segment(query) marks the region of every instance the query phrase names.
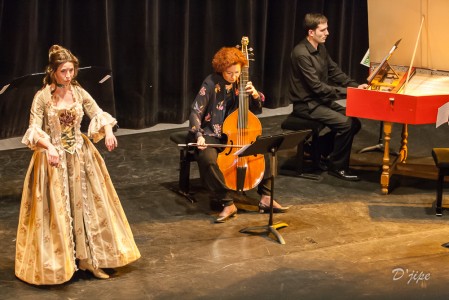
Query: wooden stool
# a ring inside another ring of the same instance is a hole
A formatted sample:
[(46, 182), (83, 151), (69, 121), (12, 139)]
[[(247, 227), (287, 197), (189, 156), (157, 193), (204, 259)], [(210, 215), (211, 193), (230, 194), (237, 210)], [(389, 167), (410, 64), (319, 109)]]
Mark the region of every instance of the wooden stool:
[[(190, 192), (190, 163), (195, 160), (194, 147), (184, 146), (186, 147), (179, 147), (180, 151), (179, 170), (179, 174), (178, 189), (176, 192), (185, 197), (192, 203), (197, 202), (193, 196)], [(175, 132), (170, 135), (170, 140), (177, 144), (188, 144), (188, 136), (189, 132), (185, 128), (183, 131)]]
[(436, 201), (436, 216), (442, 216), (442, 209), (443, 211), (442, 205), (443, 193), (444, 177), (449, 175), (449, 148), (432, 148), (432, 154), (433, 158), (438, 169), (437, 190)]
[[(290, 130), (294, 131), (312, 129), (311, 149), (312, 171), (318, 170), (321, 157), (318, 140), (320, 131), (326, 127), (322, 123), (314, 120), (302, 118), (290, 114), (281, 124), (281, 128), (285, 130)], [(280, 168), (279, 173), (282, 175), (300, 177), (316, 180), (320, 180), (321, 176), (314, 174), (304, 173), (304, 147), (306, 139), (297, 146), (297, 151), (295, 161), (291, 163), (291, 162), (284, 163)]]

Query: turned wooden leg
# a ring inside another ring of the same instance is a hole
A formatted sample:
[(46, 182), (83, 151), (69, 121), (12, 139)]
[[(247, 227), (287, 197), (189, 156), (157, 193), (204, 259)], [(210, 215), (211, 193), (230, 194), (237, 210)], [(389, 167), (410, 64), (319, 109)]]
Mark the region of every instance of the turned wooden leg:
[(402, 132), (401, 137), (402, 137), (401, 141), (401, 145), (399, 153), (400, 153), (399, 160), (399, 162), (405, 162), (407, 158), (408, 154), (408, 145), (407, 147), (408, 141), (408, 126), (407, 124), (403, 124)]
[(384, 132), (384, 153), (382, 163), (382, 172), (380, 181), (381, 185), (381, 191), (384, 195), (388, 194), (389, 181), (390, 177), (390, 156), (389, 151), (391, 136), (392, 127), (392, 123), (390, 122), (384, 122), (383, 130)]

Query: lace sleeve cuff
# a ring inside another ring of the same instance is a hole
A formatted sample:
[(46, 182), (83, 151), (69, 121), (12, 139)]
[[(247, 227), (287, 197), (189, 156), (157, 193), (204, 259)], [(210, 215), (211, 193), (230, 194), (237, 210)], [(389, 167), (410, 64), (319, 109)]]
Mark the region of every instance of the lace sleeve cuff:
[(117, 123), (116, 119), (109, 114), (109, 113), (102, 111), (96, 115), (90, 122), (88, 129), (88, 137), (92, 139), (93, 139), (94, 143), (96, 143), (105, 137), (105, 133), (104, 128), (105, 125), (109, 125), (112, 127), (116, 125)]
[(38, 141), (43, 138), (46, 139), (50, 140), (50, 136), (40, 128), (35, 126), (30, 126), (22, 139), (22, 143), (26, 145), (28, 147), (33, 150), (36, 150)]

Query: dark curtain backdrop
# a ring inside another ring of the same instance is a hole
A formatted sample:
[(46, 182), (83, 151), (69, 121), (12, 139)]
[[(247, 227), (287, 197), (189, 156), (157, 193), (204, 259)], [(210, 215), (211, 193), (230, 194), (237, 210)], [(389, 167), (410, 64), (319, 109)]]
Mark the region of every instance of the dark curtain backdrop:
[[(366, 80), (368, 69), (359, 63), (368, 48), (367, 0), (131, 0), (0, 0), (0, 88), (15, 78), (31, 73), (42, 72), (47, 63), (48, 48), (53, 44), (60, 44), (70, 49), (80, 60), (81, 66), (94, 66), (112, 70), (111, 93), (99, 93), (97, 101), (117, 117), (120, 127), (138, 129), (152, 126), (158, 123), (182, 123), (188, 118), (190, 105), (203, 80), (212, 70), (210, 62), (214, 53), (223, 46), (232, 46), (240, 44), (242, 36), (248, 36), (255, 60), (250, 63), (250, 76), (256, 87), (266, 94), (266, 107), (272, 108), (283, 107), (289, 104), (285, 97), (288, 81), (290, 51), (304, 36), (302, 21), (306, 12), (322, 12), (329, 18), (330, 36), (325, 44), (334, 59), (350, 76), (360, 81)], [(34, 92), (40, 87), (20, 89), (0, 95), (1, 138), (22, 135), (26, 129), (29, 108)]]

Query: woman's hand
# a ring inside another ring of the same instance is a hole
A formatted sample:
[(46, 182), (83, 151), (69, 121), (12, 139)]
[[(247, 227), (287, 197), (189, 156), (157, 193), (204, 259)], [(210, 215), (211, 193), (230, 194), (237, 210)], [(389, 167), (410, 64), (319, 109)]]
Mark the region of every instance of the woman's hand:
[(245, 88), (245, 91), (249, 94), (255, 99), (258, 99), (259, 97), (259, 95), (257, 91), (254, 86), (253, 86), (251, 81), (248, 81)]
[(106, 134), (105, 140), (105, 144), (109, 152), (115, 149), (118, 145), (117, 139), (113, 133), (109, 133), (111, 134)]
[(50, 165), (50, 166), (57, 167), (59, 166), (59, 154), (55, 147), (54, 146), (50, 144), (47, 148), (47, 159)]
[(118, 145), (117, 139), (116, 138), (114, 134), (113, 135), (112, 127), (107, 125), (104, 129), (105, 129), (105, 133), (106, 135), (105, 140), (105, 144), (109, 152), (115, 149)]
[(197, 145), (198, 149), (203, 150), (207, 148), (206, 144), (205, 139), (203, 136), (199, 136), (201, 137), (198, 137), (197, 141)]

